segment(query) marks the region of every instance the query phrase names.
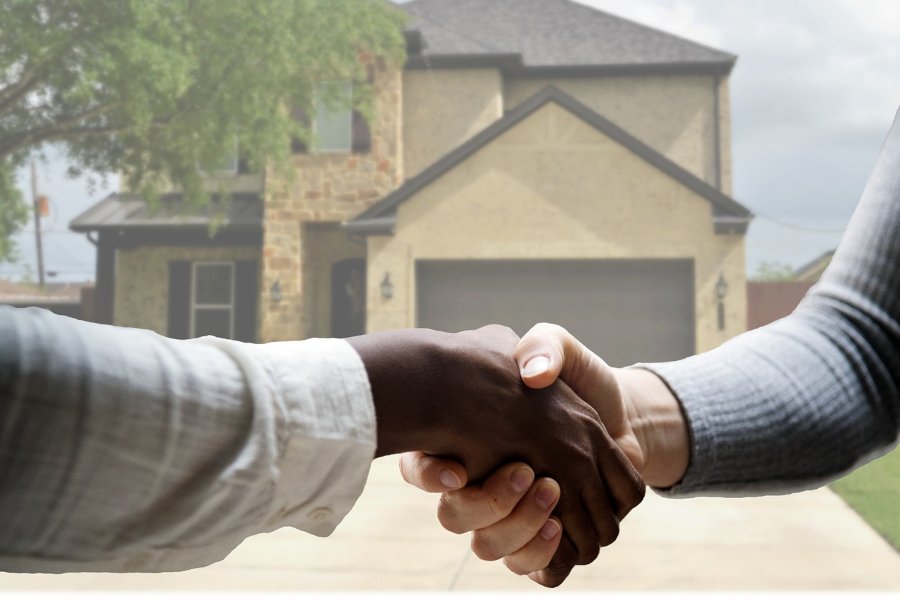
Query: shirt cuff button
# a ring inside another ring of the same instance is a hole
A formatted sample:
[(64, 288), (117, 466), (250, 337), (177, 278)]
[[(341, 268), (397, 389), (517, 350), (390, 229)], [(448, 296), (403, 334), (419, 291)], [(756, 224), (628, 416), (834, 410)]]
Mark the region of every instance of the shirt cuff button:
[(329, 508), (325, 507), (318, 507), (308, 512), (308, 517), (311, 521), (316, 522), (320, 522), (325, 520), (329, 518), (333, 515), (333, 511)]

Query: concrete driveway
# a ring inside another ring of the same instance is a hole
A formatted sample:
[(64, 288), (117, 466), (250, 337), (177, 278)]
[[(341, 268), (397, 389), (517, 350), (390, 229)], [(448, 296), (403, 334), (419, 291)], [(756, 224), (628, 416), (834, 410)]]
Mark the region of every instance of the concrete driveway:
[[(620, 539), (590, 566), (578, 568), (561, 590), (900, 590), (900, 556), (835, 495), (824, 489), (788, 496), (746, 499), (665, 500), (650, 493), (644, 503), (624, 521)], [(512, 575), (499, 563), (482, 563), (469, 552), (466, 537), (444, 532), (434, 518), (435, 498), (402, 483), (393, 457), (374, 463), (367, 488), (354, 510), (331, 538), (322, 539), (289, 529), (250, 538), (221, 563), (202, 569), (172, 574), (97, 574), (29, 575), (0, 574), (0, 591), (21, 590), (271, 591), (356, 590), (539, 590), (529, 580)]]

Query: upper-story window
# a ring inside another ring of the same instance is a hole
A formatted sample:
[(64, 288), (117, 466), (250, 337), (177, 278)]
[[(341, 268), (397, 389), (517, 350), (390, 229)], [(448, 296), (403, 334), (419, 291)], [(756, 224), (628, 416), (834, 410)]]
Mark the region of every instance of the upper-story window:
[(353, 111), (350, 105), (352, 100), (352, 84), (348, 81), (340, 82), (324, 82), (319, 84), (315, 91), (315, 117), (313, 121), (314, 145), (314, 150), (318, 152), (350, 152), (352, 148), (352, 137)]
[(248, 168), (247, 161), (242, 158), (239, 152), (239, 143), (236, 137), (235, 140), (233, 150), (225, 153), (220, 159), (200, 165), (200, 169), (207, 175), (231, 175), (248, 172)]
[(371, 148), (371, 135), (368, 123), (362, 114), (351, 107), (353, 88), (353, 84), (347, 80), (337, 82), (323, 82), (315, 89), (313, 106), (315, 113), (311, 119), (301, 109), (293, 109), (294, 117), (307, 123), (314, 137), (311, 146), (298, 139), (292, 140), (292, 152), (297, 153), (315, 152), (330, 153), (351, 152), (357, 154), (368, 153)]

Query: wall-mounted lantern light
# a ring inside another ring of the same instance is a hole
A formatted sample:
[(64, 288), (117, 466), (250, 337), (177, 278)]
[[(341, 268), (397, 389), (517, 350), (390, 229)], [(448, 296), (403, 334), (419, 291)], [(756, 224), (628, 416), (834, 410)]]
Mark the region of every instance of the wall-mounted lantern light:
[(282, 291), (280, 281), (280, 279), (276, 279), (276, 281), (271, 285), (270, 290), (270, 297), (271, 301), (275, 304), (279, 304), (282, 299)]
[(715, 287), (715, 293), (718, 301), (717, 305), (718, 313), (718, 326), (719, 330), (725, 330), (725, 316), (724, 299), (727, 294), (728, 286), (723, 274), (720, 273), (720, 276)]
[(394, 286), (390, 279), (389, 273), (385, 272), (383, 280), (381, 282), (380, 287), (381, 295), (384, 300), (390, 300), (393, 296), (394, 290)]
[(728, 285), (724, 277), (720, 272), (720, 276), (716, 284), (716, 296), (719, 301), (722, 301), (726, 295), (728, 290)]

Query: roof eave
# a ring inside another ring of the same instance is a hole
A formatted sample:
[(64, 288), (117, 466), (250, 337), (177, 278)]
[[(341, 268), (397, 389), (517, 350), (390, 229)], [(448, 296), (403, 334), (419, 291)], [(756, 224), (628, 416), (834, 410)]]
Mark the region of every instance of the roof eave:
[(714, 233), (718, 235), (745, 235), (749, 226), (755, 216), (751, 214), (746, 216), (718, 215), (713, 215)]
[(722, 77), (730, 74), (735, 64), (737, 57), (721, 61), (670, 62), (662, 63), (589, 64), (573, 65), (525, 65), (522, 55), (517, 53), (498, 54), (460, 54), (432, 55), (422, 54), (410, 57), (405, 64), (405, 69), (411, 70), (486, 68), (496, 68), (501, 70), (505, 76), (512, 78), (579, 77), (642, 75), (708, 75)]
[(517, 71), (507, 73), (509, 77), (520, 78), (569, 77), (575, 78), (582, 77), (611, 76), (644, 75), (701, 75), (724, 76), (729, 74), (734, 66), (735, 60), (728, 61), (690, 62), (648, 63), (627, 64), (577, 65), (526, 66)]
[[(194, 230), (205, 233), (210, 227), (210, 223), (139, 223), (106, 225), (78, 224), (71, 223), (69, 227), (71, 231), (79, 233), (117, 231), (166, 231), (177, 230), (181, 231)], [(263, 232), (263, 224), (229, 224), (225, 223), (215, 229), (219, 232)]]
[(409, 57), (403, 68), (410, 70), (453, 69), (480, 68), (497, 68), (507, 72), (515, 71), (523, 68), (523, 62), (521, 54), (517, 53), (502, 54), (497, 52), (488, 54), (436, 54), (432, 55), (424, 54)]
[(348, 233), (368, 236), (369, 235), (394, 235), (396, 224), (396, 215), (389, 216), (370, 219), (364, 219), (348, 221), (341, 224), (341, 228)]

